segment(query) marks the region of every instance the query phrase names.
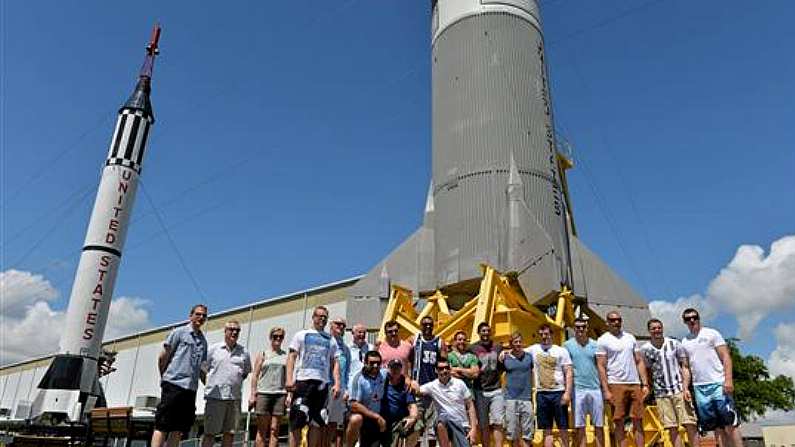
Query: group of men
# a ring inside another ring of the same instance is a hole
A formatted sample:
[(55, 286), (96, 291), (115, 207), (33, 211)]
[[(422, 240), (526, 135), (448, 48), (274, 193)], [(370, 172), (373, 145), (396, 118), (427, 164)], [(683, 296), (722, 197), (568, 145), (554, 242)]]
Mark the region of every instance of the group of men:
[[(617, 310), (605, 315), (609, 330), (596, 340), (589, 339), (588, 319), (578, 318), (574, 324), (574, 337), (559, 346), (554, 344), (552, 327), (543, 324), (538, 330), (538, 343), (526, 347), (521, 334), (513, 333), (506, 349), (492, 339), (492, 329), (486, 321), (478, 324), (477, 341), (471, 344), (463, 331), (456, 333), (450, 347), (434, 333), (435, 322), (430, 316), (421, 319), (421, 333), (408, 340), (400, 339), (400, 326), (395, 320), (384, 324), (385, 338), (374, 345), (367, 342), (365, 326), (358, 324), (352, 330), (353, 344), (344, 344), (346, 321), (336, 317), (327, 333), (328, 310), (320, 305), (313, 310), (311, 328), (297, 332), (288, 346), (284, 383), (285, 405), (289, 414), (289, 445), (299, 447), (303, 430), (307, 428), (307, 447), (375, 446), (414, 447), (423, 433), (442, 447), (465, 447), (479, 442), (485, 447), (502, 445), (504, 437), (518, 447), (530, 446), (536, 427), (543, 432), (545, 447), (552, 447), (555, 426), (562, 446), (568, 447), (569, 405), (572, 409), (576, 445), (584, 447), (587, 418), (595, 428), (596, 446), (603, 446), (604, 402), (611, 410), (616, 444), (626, 446), (624, 420), (630, 419), (637, 447), (644, 446), (642, 420), (646, 398), (653, 394), (663, 423), (674, 445), (682, 446), (677, 427), (685, 426), (691, 445), (698, 445), (699, 431), (716, 431), (725, 447), (742, 446), (733, 399), (732, 363), (726, 343), (717, 331), (701, 326), (698, 311), (687, 308), (681, 316), (690, 333), (680, 341), (664, 335), (662, 322), (654, 318), (647, 323), (650, 340), (641, 346), (632, 334), (622, 330), (622, 317)], [(194, 422), (197, 381), (205, 381), (205, 434), (202, 446), (212, 446), (215, 435), (222, 434), (224, 446), (230, 445), (239, 418), (242, 382), (252, 370), (248, 352), (237, 342), (241, 326), (235, 321), (226, 322), (223, 342), (208, 347), (201, 329), (207, 315), (207, 306), (197, 305), (191, 311), (188, 325), (175, 329), (167, 338), (159, 358), (162, 391), (152, 442), (155, 447), (178, 444), (181, 434), (188, 431)]]

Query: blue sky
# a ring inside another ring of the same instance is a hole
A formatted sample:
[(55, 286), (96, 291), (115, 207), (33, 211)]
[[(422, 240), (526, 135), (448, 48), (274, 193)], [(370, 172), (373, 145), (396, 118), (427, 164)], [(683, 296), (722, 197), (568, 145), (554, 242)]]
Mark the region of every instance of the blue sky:
[[(65, 308), (117, 108), (131, 91), (153, 21), (162, 22), (161, 56), (156, 63), (152, 96), (157, 120), (144, 164), (143, 193), (139, 193), (114, 296), (143, 298), (152, 325), (183, 319), (191, 302), (206, 301), (216, 310), (366, 272), (419, 224), (430, 174), (430, 128), (429, 1), (322, 1), (301, 2), (229, 2), (221, 6), (195, 2), (69, 3), (52, 1), (2, 2), (2, 154), (0, 271), (16, 270), (41, 275), (58, 294), (45, 299), (54, 310)], [(783, 1), (648, 1), (585, 2), (550, 0), (541, 1), (558, 131), (573, 144), (576, 166), (569, 178), (580, 237), (649, 300), (668, 300), (704, 293), (741, 244), (759, 245), (767, 252), (774, 241), (795, 233), (793, 200), (795, 72), (794, 3)], [(766, 358), (776, 348), (775, 327), (795, 320), (792, 306), (780, 304), (743, 343), (745, 348)], [(713, 323), (731, 336), (738, 330), (733, 313), (717, 311)], [(190, 274), (186, 273), (150, 205), (149, 194)]]

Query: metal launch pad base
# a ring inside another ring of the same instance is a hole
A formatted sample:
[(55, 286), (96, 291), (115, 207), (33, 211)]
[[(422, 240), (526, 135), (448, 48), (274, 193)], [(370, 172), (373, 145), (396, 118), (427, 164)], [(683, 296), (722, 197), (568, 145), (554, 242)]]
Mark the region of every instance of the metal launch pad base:
[[(566, 328), (573, 328), (574, 320), (577, 316), (587, 317), (589, 322), (589, 337), (596, 338), (608, 330), (607, 324), (599, 314), (588, 307), (587, 301), (576, 297), (566, 286), (557, 291), (552, 291), (531, 304), (524, 294), (514, 273), (502, 274), (489, 265), (481, 264), (483, 274), (479, 286), (470, 282), (454, 284), (425, 297), (425, 303), (421, 310), (416, 310), (412, 290), (396, 285), (392, 285), (389, 299), (380, 328), (379, 339), (385, 339), (384, 323), (395, 320), (399, 326), (399, 337), (405, 339), (421, 333), (421, 320), (427, 316), (433, 317), (435, 324), (434, 333), (450, 345), (456, 333), (464, 330), (469, 340), (477, 339), (477, 325), (486, 321), (492, 328), (492, 340), (507, 347), (512, 333), (519, 332), (527, 344), (539, 343), (537, 332), (541, 324), (548, 324), (552, 329), (553, 342), (561, 346), (566, 339)], [(656, 406), (645, 406), (643, 423), (646, 447), (650, 447), (661, 444), (667, 447), (673, 447), (660, 419)], [(605, 423), (605, 447), (611, 447), (611, 423)], [(586, 429), (589, 446), (593, 445), (595, 428), (589, 424)], [(534, 446), (543, 444), (543, 434), (537, 430), (533, 442)], [(611, 421), (610, 408), (606, 406), (604, 421)], [(463, 301), (463, 305), (456, 309), (452, 309), (451, 303)], [(687, 440), (685, 429), (679, 428), (682, 439)], [(461, 296), (470, 290), (470, 296), (464, 301)], [(632, 432), (627, 432), (627, 438), (633, 439)], [(571, 440), (575, 433), (570, 429)]]

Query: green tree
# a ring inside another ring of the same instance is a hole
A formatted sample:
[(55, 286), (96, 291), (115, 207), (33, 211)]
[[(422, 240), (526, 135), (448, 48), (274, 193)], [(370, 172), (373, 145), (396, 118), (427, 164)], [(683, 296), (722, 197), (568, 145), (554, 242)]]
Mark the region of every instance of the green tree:
[(733, 365), (734, 391), (734, 399), (741, 419), (745, 422), (764, 415), (768, 410), (777, 410), (790, 411), (795, 409), (795, 386), (791, 377), (780, 375), (772, 379), (768, 369), (761, 357), (753, 355), (743, 355), (739, 350), (736, 344), (736, 340), (728, 340)]

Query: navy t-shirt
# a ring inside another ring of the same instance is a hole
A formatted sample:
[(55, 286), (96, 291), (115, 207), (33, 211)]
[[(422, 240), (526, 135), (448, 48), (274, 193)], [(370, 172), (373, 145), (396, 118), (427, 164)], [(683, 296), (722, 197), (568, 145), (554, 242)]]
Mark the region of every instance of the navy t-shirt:
[(386, 388), (381, 406), (381, 416), (388, 422), (392, 422), (401, 420), (409, 415), (408, 405), (415, 403), (415, 399), (406, 386), (404, 380), (394, 386), (387, 381)]
[(533, 365), (533, 360), (531, 355), (523, 352), (521, 358), (514, 357), (514, 355), (509, 353), (504, 357), (504, 367), (506, 371), (506, 399), (513, 400), (530, 400), (531, 396), (531, 377)]

